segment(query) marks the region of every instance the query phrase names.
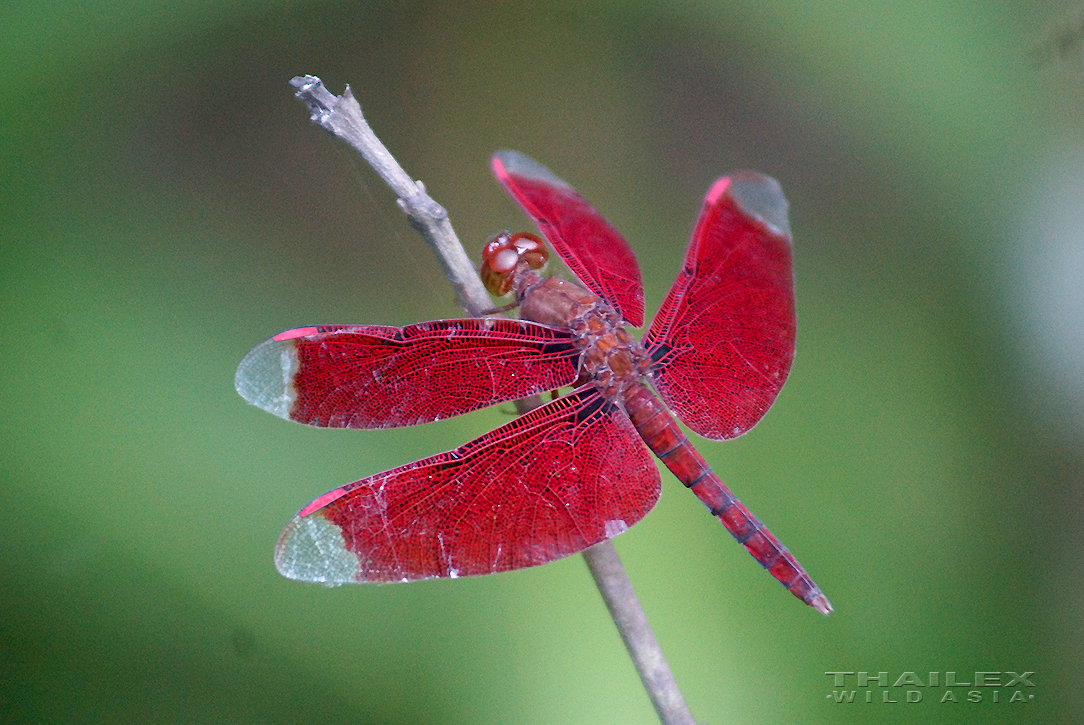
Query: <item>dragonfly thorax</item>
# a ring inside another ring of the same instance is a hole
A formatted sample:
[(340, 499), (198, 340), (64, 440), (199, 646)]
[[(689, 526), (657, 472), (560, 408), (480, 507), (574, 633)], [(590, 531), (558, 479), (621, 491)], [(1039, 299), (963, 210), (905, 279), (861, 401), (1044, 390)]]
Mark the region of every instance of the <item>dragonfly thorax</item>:
[(616, 325), (600, 334), (586, 333), (580, 340), (584, 350), (581, 360), (581, 373), (580, 382), (594, 381), (597, 388), (604, 397), (611, 400), (622, 398), (625, 390), (630, 386), (638, 384), (641, 378), (649, 372), (650, 358), (643, 346), (623, 327)]
[(622, 325), (622, 319), (608, 302), (573, 282), (558, 278), (541, 278), (531, 269), (516, 274), (514, 291), (519, 302), (521, 318), (548, 325), (570, 329), (574, 334), (576, 345), (582, 352), (578, 385), (593, 381), (604, 396), (611, 399), (619, 396), (628, 385), (636, 383), (650, 369), (650, 359), (646, 350)]

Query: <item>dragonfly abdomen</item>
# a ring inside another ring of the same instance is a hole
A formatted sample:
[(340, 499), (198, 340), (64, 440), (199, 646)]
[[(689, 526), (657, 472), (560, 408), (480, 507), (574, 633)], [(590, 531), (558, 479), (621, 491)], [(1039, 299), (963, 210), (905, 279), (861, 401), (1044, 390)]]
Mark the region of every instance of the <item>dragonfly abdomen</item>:
[(794, 595), (825, 615), (832, 611), (830, 603), (798, 562), (761, 521), (750, 512), (718, 477), (694, 448), (664, 405), (641, 383), (625, 390), (624, 408), (646, 444), (677, 478), (689, 488), (750, 554)]

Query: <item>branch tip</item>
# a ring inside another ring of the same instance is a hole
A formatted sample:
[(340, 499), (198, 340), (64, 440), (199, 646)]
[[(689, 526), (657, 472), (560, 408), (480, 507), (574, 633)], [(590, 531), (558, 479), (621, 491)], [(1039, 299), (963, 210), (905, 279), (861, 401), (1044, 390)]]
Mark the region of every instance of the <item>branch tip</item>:
[(334, 109), (339, 99), (324, 86), (319, 77), (307, 75), (295, 77), (290, 81), (290, 85), (297, 89), (295, 96), (303, 102), (309, 109), (313, 121), (323, 125)]

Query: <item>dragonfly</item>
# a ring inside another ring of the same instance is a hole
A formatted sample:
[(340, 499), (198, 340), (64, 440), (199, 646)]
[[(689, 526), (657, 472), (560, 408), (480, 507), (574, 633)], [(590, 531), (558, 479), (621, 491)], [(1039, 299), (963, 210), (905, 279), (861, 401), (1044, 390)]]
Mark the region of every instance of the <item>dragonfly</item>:
[(400, 327), (373, 325), (324, 325), (289, 329), (254, 347), (241, 361), (234, 382), (244, 400), (287, 420), (324, 428), (385, 429), (426, 423), (549, 392), (553, 399), (463, 446), (344, 485), (310, 502), (287, 525), (275, 545), (276, 568), (287, 578), (330, 585), (483, 575), (544, 564), (577, 553), (622, 533), (649, 513), (660, 496), (661, 480), (652, 453), (688, 487), (748, 552), (794, 595), (825, 615), (832, 605), (788, 549), (732, 494), (692, 445), (670, 411), (697, 435), (713, 440), (733, 439), (754, 427), (774, 402), (790, 371), (795, 349), (795, 302), (787, 202), (776, 180), (752, 171), (718, 179), (707, 192), (681, 270), (641, 341), (626, 329), (644, 324), (644, 293), (637, 259), (620, 233), (566, 181), (518, 151), (498, 151), (490, 163), (497, 179), (533, 220), (579, 283), (541, 273), (550, 252), (538, 235), (501, 233), (483, 249), (482, 280), (493, 295), (513, 294), (519, 320), (499, 316), (431, 321)]

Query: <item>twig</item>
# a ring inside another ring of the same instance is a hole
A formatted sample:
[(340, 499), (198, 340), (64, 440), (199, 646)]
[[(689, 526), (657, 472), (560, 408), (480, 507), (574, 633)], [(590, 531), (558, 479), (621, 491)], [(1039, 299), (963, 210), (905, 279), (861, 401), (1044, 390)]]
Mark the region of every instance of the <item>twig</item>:
[(685, 702), (631, 583), (611, 540), (606, 540), (584, 551), (583, 555), (660, 719), (664, 725), (697, 725)]
[[(316, 76), (300, 76), (289, 81), (297, 90), (296, 94), (311, 110), (312, 120), (359, 151), (398, 197), (399, 204), (407, 214), (412, 226), (420, 232), (436, 254), (458, 295), (461, 307), (473, 316), (479, 316), (493, 304), (452, 228), (447, 212), (428, 195), (423, 184), (412, 180), (390, 154), (365, 121), (360, 108), (348, 86), (341, 97), (331, 94)], [(666, 725), (695, 725), (626, 573), (611, 542), (607, 540), (583, 552), (584, 557), (662, 723)]]
[(316, 76), (300, 76), (291, 80), (290, 84), (297, 89), (296, 96), (306, 104), (312, 114), (311, 119), (326, 130), (344, 140), (359, 152), (398, 197), (398, 203), (406, 213), (411, 224), (432, 248), (459, 298), (459, 305), (472, 316), (481, 316), (484, 311), (492, 307), (492, 303), (480, 279), (451, 226), (446, 210), (428, 195), (422, 182), (412, 180), (377, 137), (365, 120), (360, 107), (348, 86), (341, 97), (331, 94)]

